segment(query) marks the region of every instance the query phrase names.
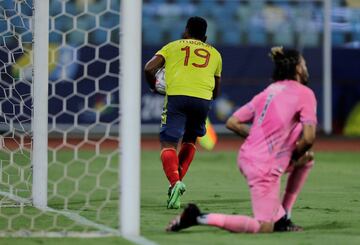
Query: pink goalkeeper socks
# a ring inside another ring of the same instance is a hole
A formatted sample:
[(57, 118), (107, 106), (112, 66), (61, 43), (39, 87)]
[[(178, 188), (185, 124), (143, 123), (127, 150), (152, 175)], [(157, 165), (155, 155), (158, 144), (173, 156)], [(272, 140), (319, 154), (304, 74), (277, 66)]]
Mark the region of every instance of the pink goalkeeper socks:
[(314, 164), (314, 161), (310, 161), (307, 163), (302, 167), (294, 168), (294, 170), (289, 174), (287, 182), (285, 194), (283, 200), (283, 206), (287, 213), (291, 213), (292, 208), (294, 204), (296, 201), (298, 195), (303, 187), (311, 169)]
[(197, 221), (201, 224), (204, 224), (221, 228), (232, 232), (241, 233), (258, 233), (260, 229), (260, 224), (258, 221), (251, 217), (239, 215), (229, 215), (212, 213), (205, 215), (204, 217)]

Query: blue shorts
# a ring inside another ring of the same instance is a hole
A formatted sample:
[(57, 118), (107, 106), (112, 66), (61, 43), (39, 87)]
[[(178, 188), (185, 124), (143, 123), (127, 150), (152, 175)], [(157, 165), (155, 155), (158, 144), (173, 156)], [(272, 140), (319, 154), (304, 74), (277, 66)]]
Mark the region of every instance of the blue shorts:
[(194, 97), (178, 95), (172, 96), (166, 96), (163, 110), (162, 115), (161, 125), (160, 132), (160, 142), (178, 142), (182, 138), (194, 138), (204, 136), (206, 132), (205, 124), (208, 114), (210, 106), (211, 101), (209, 100)]

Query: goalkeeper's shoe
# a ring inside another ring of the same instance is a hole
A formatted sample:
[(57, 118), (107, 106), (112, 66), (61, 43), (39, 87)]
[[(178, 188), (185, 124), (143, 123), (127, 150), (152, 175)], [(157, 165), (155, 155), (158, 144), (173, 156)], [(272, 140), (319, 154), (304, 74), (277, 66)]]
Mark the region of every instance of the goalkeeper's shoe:
[(197, 219), (201, 214), (200, 209), (194, 204), (189, 203), (187, 206), (181, 214), (173, 219), (169, 224), (166, 229), (166, 231), (171, 232), (176, 232), (189, 227), (193, 226), (198, 225)]
[(296, 225), (290, 220), (292, 219), (288, 219), (286, 215), (285, 215), (274, 224), (274, 231), (277, 232), (294, 232), (303, 231), (303, 227)]
[(171, 190), (170, 196), (169, 196), (167, 208), (170, 209), (179, 209), (181, 204), (180, 197), (182, 196), (186, 189), (185, 184), (180, 181), (177, 181), (173, 188)]

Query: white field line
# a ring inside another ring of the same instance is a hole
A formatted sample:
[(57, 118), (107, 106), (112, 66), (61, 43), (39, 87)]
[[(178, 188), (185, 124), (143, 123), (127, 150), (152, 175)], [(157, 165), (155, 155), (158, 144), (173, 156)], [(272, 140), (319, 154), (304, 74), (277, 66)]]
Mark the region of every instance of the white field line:
[(139, 245), (159, 245), (153, 241), (149, 240), (144, 237), (140, 236), (121, 236), (125, 239)]
[[(19, 231), (12, 233), (0, 232), (0, 237), (10, 236), (11, 237), (75, 237), (88, 238), (110, 236), (119, 236), (129, 241), (139, 245), (158, 245), (158, 244), (141, 236), (122, 236), (121, 232), (113, 228), (91, 221), (80, 215), (76, 213), (68, 211), (59, 210), (47, 207), (43, 209), (38, 209), (42, 211), (54, 213), (62, 215), (80, 224), (98, 229), (100, 232), (88, 232), (84, 233), (78, 232), (39, 232)], [(31, 201), (25, 198), (17, 196), (7, 192), (0, 191), (0, 195), (8, 198), (13, 200), (18, 203), (31, 204)]]
[(15, 195), (7, 192), (4, 192), (0, 190), (0, 195), (3, 196), (4, 196), (15, 201), (15, 202), (27, 204), (31, 204), (31, 201), (28, 199), (21, 197)]

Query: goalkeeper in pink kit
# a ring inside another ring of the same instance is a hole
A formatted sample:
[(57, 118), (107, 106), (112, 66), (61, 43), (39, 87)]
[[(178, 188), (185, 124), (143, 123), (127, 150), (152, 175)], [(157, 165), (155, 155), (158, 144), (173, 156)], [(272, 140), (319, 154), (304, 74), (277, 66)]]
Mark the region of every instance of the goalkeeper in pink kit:
[[(245, 177), (250, 189), (253, 217), (240, 215), (230, 215), (214, 213), (203, 214), (195, 204), (188, 204), (183, 213), (170, 222), (166, 231), (178, 231), (196, 225), (206, 225), (218, 227), (232, 232), (247, 233), (282, 231), (302, 231), (301, 227), (294, 224), (290, 219), (291, 211), (297, 197), (305, 182), (313, 163), (313, 154), (310, 149), (314, 142), (317, 121), (316, 114), (316, 99), (312, 90), (306, 86), (308, 82), (308, 74), (304, 58), (297, 50), (287, 50), (280, 47), (273, 47), (270, 54), (275, 66), (272, 78), (274, 82), (245, 105), (238, 109), (227, 121), (226, 127), (246, 139), (240, 149), (237, 161), (240, 171)], [(286, 189), (282, 199), (280, 199), (280, 179), (285, 172), (289, 172)]]

